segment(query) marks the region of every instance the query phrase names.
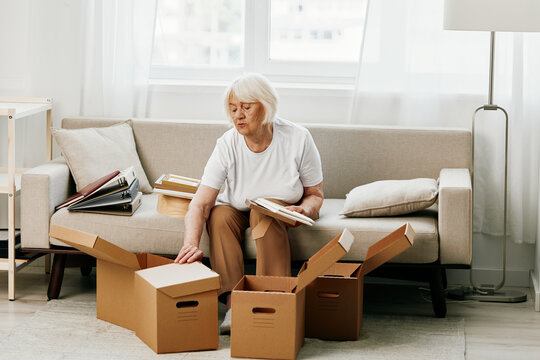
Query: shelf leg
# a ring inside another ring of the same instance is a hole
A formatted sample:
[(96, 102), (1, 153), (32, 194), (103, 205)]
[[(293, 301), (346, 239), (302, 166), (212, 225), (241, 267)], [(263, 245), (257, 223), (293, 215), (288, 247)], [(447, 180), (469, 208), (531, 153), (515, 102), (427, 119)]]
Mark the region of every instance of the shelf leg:
[(15, 124), (13, 116), (9, 115), (8, 118), (8, 294), (9, 300), (15, 300), (15, 272), (16, 268), (15, 261)]

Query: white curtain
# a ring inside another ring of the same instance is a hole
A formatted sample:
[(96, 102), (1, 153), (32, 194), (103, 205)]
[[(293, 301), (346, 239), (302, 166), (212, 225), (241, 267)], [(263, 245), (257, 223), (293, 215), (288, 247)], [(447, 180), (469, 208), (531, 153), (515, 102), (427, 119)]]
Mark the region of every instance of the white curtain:
[[(371, 0), (369, 6), (364, 42), (351, 112), (351, 123), (417, 126), (437, 126), (471, 128), (473, 110), (487, 102), (489, 62), (489, 32), (443, 31), (443, 0)], [(496, 45), (494, 102), (508, 110), (510, 139), (509, 192), (508, 231), (512, 240), (518, 243), (534, 243), (537, 235), (540, 147), (537, 141), (540, 131), (540, 34), (496, 33)], [(494, 235), (502, 235), (504, 172), (504, 118), (500, 112), (480, 112), (476, 124), (474, 190), (474, 231)]]
[(83, 73), (80, 115), (94, 116), (146, 117), (148, 83), (150, 68), (156, 10), (156, 0), (93, 0), (86, 2), (84, 31), (85, 39), (83, 47)]

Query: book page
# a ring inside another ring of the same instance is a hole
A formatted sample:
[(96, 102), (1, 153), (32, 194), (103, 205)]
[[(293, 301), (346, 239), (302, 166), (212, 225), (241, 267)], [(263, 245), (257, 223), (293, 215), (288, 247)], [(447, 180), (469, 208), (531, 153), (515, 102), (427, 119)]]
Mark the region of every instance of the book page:
[(262, 198), (257, 199), (249, 202), (264, 208), (280, 216), (288, 218), (310, 226), (314, 224), (314, 220), (302, 214), (287, 209), (283, 206), (266, 199)]

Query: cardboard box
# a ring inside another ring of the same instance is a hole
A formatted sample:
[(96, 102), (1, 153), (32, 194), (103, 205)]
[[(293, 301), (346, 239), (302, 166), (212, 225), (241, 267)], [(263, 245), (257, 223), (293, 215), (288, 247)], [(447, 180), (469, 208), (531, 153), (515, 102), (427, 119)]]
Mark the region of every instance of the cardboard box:
[(363, 290), (364, 276), (384, 263), (388, 261), (412, 246), (414, 236), (414, 232), (410, 224), (406, 224), (369, 247), (364, 263), (335, 263), (306, 288), (306, 300), (305, 331), (306, 337), (310, 337), (328, 340), (357, 340), (362, 326), (363, 300)]
[(162, 214), (169, 216), (180, 218), (184, 218), (188, 210), (191, 200), (172, 196), (168, 196), (163, 194), (158, 194), (157, 211)]
[[(50, 231), (51, 236), (96, 258), (97, 262), (97, 289), (96, 302), (97, 318), (104, 320), (133, 331), (155, 351), (159, 353), (163, 352), (217, 348), (218, 329), (217, 324), (217, 291), (220, 287), (219, 275), (201, 264), (180, 265), (167, 258), (146, 253), (134, 254), (111, 243), (95, 235), (53, 224)], [(210, 340), (203, 344), (199, 343), (187, 344), (192, 338), (181, 338), (183, 326), (194, 332), (211, 329), (206, 335)], [(184, 316), (188, 310), (181, 303), (185, 301), (198, 301), (197, 314), (204, 308), (208, 316), (193, 315), (189, 322)], [(169, 316), (176, 309), (176, 313), (173, 317), (178, 322), (170, 321), (161, 322), (164, 316)], [(163, 305), (163, 308), (151, 308), (147, 303)], [(171, 311), (169, 303), (174, 303), (175, 307)], [(157, 273), (161, 279), (155, 278)], [(205, 347), (196, 348), (200, 345)]]
[(220, 287), (219, 275), (199, 262), (188, 264), (170, 264), (137, 271), (135, 279), (135, 297), (138, 302), (137, 307), (138, 313), (136, 331), (137, 336), (158, 354), (175, 352), (214, 349), (218, 349), (218, 308), (217, 291)]
[(341, 234), (332, 240), (319, 251), (311, 257), (298, 277), (244, 276), (232, 291), (231, 357), (239, 357), (277, 359), (295, 359), (304, 341), (305, 293), (305, 287), (348, 252), (354, 240), (351, 233), (346, 228)]

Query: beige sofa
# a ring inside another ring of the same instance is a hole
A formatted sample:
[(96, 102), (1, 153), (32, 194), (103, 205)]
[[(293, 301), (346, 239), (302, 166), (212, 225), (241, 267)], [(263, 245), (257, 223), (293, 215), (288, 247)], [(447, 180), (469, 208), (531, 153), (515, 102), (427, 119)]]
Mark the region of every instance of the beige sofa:
[[(430, 283), (435, 313), (443, 317), (446, 312), (443, 290), (445, 286), (445, 268), (453, 267), (466, 268), (470, 265), (472, 240), (471, 133), (464, 129), (376, 127), (345, 125), (304, 124), (310, 131), (320, 152), (323, 166), (325, 201), (314, 227), (302, 226), (288, 230), (293, 260), (306, 260), (346, 226), (355, 235), (355, 244), (344, 259), (348, 261), (363, 261), (369, 245), (406, 222), (411, 223), (416, 233), (413, 246), (393, 260), (386, 268), (391, 273), (403, 274), (405, 269), (411, 269)], [(21, 210), (22, 246), (25, 250), (58, 253), (70, 252), (59, 240), (49, 238), (48, 233), (51, 224), (58, 224), (97, 234), (130, 251), (175, 255), (181, 246), (183, 237), (183, 223), (181, 219), (161, 215), (156, 210), (157, 194), (144, 195), (141, 206), (132, 217), (114, 216), (97, 214), (71, 213), (64, 209), (54, 212), (55, 206), (65, 200), (75, 189), (67, 164), (61, 157), (53, 161), (29, 170), (22, 177)], [(169, 121), (146, 119), (135, 119), (132, 124), (139, 157), (151, 184), (163, 173), (169, 172), (200, 178), (217, 138), (231, 126), (225, 122), (187, 121)], [(439, 202), (426, 210), (405, 216), (377, 218), (346, 218), (339, 215), (347, 192), (359, 185), (386, 179), (409, 179), (419, 177), (439, 178)], [(126, 119), (66, 118), (61, 127), (70, 129), (108, 126)], [(248, 229), (245, 244), (245, 258), (254, 259), (257, 251)], [(201, 244), (203, 251), (208, 255), (208, 237), (205, 230)], [(53, 279), (57, 279), (59, 268), (63, 271), (63, 264), (53, 264)], [(55, 262), (65, 262), (65, 256), (56, 255)], [(50, 292), (49, 297), (58, 297), (59, 285), (56, 294)]]

